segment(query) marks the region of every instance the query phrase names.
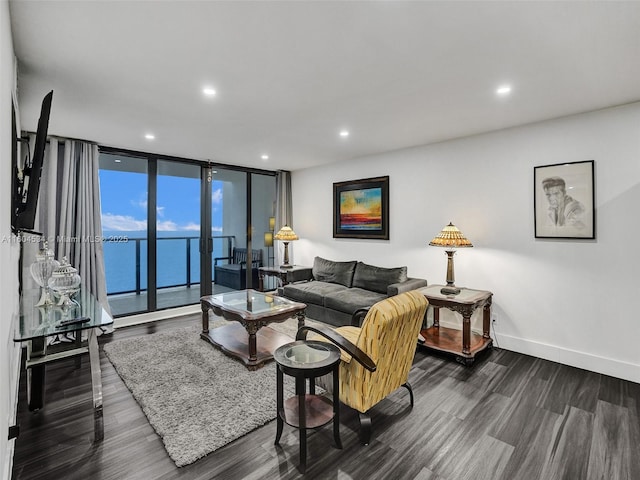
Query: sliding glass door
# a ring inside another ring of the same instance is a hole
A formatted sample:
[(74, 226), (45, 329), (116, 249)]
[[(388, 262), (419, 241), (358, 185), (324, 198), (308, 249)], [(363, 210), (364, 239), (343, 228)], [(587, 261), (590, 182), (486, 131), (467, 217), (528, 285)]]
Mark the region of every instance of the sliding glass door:
[[(274, 258), (274, 242), (273, 238), (275, 225), (275, 215), (276, 181), (274, 176), (251, 173), (251, 237), (252, 249), (258, 249), (262, 251), (262, 265), (267, 266), (273, 266)], [(271, 290), (277, 287), (274, 277), (267, 277), (263, 286), (264, 290)], [(254, 285), (253, 288), (258, 290), (258, 285)]]
[(148, 217), (148, 187), (149, 179), (147, 157), (101, 153), (99, 161), (100, 167), (99, 174), (102, 216), (103, 243), (107, 292), (112, 313), (118, 315), (136, 312), (147, 311), (148, 295), (147, 281)]
[(159, 309), (197, 303), (200, 297), (200, 276), (199, 253), (200, 223), (200, 185), (201, 167), (197, 165), (164, 160), (157, 160), (155, 221), (156, 229), (155, 235), (156, 241), (156, 305)]
[(216, 267), (233, 263), (233, 256), (234, 248), (247, 248), (247, 172), (217, 167), (212, 167), (211, 225), (212, 229), (213, 247), (212, 255), (214, 264), (213, 277), (214, 291), (218, 292), (223, 291), (225, 287), (230, 289), (237, 288), (238, 284), (235, 278), (227, 278), (220, 274), (216, 277)]
[(107, 290), (110, 305), (115, 317), (198, 303), (201, 295), (218, 293), (241, 287), (236, 284), (217, 280), (215, 267), (232, 263), (234, 248), (256, 250), (260, 261), (245, 269), (251, 270), (241, 288), (257, 288), (257, 267), (268, 264), (274, 250), (265, 243), (265, 234), (269, 229), (269, 219), (273, 216), (275, 196), (275, 173), (236, 168), (104, 148), (100, 156), (100, 179)]
[[(259, 267), (268, 265), (272, 253), (269, 249), (272, 244), (270, 232), (270, 218), (274, 216), (275, 206), (275, 176), (262, 174), (257, 172), (241, 172), (216, 167), (212, 172), (212, 204), (211, 213), (214, 267), (213, 272), (213, 292), (222, 292), (226, 288), (249, 288), (258, 289), (258, 271)], [(252, 258), (241, 268), (223, 267), (234, 262), (234, 249), (247, 249), (247, 258)]]

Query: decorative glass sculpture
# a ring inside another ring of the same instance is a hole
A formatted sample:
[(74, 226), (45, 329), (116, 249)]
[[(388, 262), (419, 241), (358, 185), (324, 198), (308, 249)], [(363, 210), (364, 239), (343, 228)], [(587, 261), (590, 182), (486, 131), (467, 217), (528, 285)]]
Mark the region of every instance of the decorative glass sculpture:
[(54, 302), (51, 295), (48, 283), (55, 269), (59, 267), (59, 262), (55, 260), (53, 251), (49, 249), (46, 241), (44, 241), (39, 252), (36, 256), (36, 261), (31, 265), (30, 270), (32, 276), (36, 282), (42, 289), (42, 295), (36, 306), (51, 306)]
[(70, 307), (76, 303), (71, 299), (80, 289), (81, 278), (77, 273), (77, 269), (70, 265), (66, 256), (64, 257), (61, 263), (53, 272), (48, 284), (49, 286), (59, 297), (58, 305), (64, 307)]

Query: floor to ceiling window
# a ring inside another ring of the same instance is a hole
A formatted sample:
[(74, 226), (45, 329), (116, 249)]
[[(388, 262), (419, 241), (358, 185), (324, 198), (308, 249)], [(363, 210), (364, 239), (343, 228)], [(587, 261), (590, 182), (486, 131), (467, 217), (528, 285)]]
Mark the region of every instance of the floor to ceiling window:
[[(251, 175), (251, 227), (252, 249), (262, 249), (263, 266), (273, 266), (274, 260), (274, 242), (273, 238), (275, 225), (275, 213), (276, 183), (274, 177), (255, 173)], [(276, 279), (272, 277), (267, 277), (263, 286), (265, 290), (271, 290), (277, 287)], [(257, 289), (259, 285), (254, 285), (253, 288)]]
[[(216, 165), (104, 148), (100, 155), (100, 180), (107, 291), (110, 305), (115, 317), (197, 303), (201, 295), (226, 291), (233, 287), (216, 282), (214, 265), (228, 263), (234, 247), (262, 250), (262, 265), (268, 264), (270, 254), (263, 232), (268, 230), (275, 199), (275, 173)], [(248, 287), (259, 287), (249, 279)]]
[(148, 299), (147, 280), (148, 214), (148, 166), (147, 159), (143, 157), (101, 153), (99, 175), (101, 196), (102, 224), (104, 243), (105, 269), (108, 299), (114, 315), (146, 311)]
[(156, 205), (156, 304), (158, 309), (197, 303), (200, 297), (199, 240), (200, 236), (200, 200), (201, 168), (196, 165), (163, 160), (157, 160)]
[(246, 248), (247, 244), (247, 207), (247, 172), (212, 167), (211, 172), (212, 183), (211, 220), (213, 247), (213, 259), (214, 263), (213, 276), (214, 284), (232, 288), (237, 286), (235, 275), (223, 275), (216, 271), (215, 266), (221, 266), (233, 262), (233, 248)]

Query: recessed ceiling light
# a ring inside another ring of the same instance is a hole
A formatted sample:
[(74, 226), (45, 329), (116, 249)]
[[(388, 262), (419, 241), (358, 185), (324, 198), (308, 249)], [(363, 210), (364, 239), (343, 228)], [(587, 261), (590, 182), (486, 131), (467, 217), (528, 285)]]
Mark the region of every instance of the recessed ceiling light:
[(511, 93), (512, 87), (509, 85), (502, 85), (496, 89), (496, 94), (503, 96), (508, 94)]
[(121, 163), (122, 162), (121, 159), (115, 159), (115, 161), (114, 159), (115, 163)]
[(145, 138), (148, 140), (153, 140), (155, 139), (155, 135), (151, 133), (147, 133), (146, 135), (145, 133)]
[(263, 154), (262, 156), (261, 154), (261, 159), (263, 160), (267, 160), (269, 159), (269, 155), (265, 154)]
[(203, 93), (207, 96), (211, 97), (216, 95), (217, 91), (213, 88), (208, 86), (203, 88)]
[(339, 133), (340, 136), (344, 138), (348, 137), (350, 133), (349, 132), (348, 130), (341, 130)]

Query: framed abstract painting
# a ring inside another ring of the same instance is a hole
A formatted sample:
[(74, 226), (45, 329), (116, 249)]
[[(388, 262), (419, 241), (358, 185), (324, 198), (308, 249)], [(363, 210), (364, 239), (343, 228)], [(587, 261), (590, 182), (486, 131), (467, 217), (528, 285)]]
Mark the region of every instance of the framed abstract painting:
[(534, 216), (535, 238), (543, 238), (595, 239), (595, 219), (594, 160), (582, 161), (534, 167)]
[(334, 205), (333, 238), (352, 238), (389, 240), (389, 176), (380, 177), (333, 183)]

